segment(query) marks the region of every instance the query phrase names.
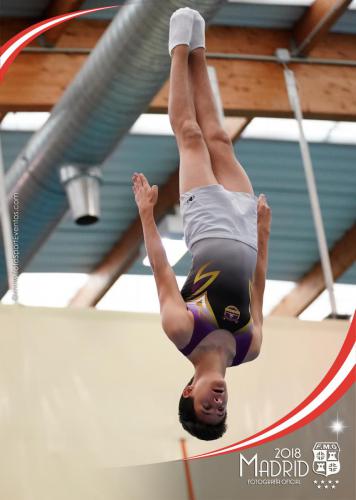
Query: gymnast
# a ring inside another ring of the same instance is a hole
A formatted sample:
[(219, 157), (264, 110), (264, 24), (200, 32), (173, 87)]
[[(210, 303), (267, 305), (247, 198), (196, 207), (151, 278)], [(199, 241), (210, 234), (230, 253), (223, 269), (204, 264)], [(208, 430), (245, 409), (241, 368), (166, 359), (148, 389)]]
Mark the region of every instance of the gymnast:
[(184, 388), (179, 403), (179, 418), (183, 428), (199, 439), (212, 440), (221, 437), (226, 429), (227, 388), (224, 380), (226, 369), (255, 359), (260, 352), (263, 320), (262, 309), (268, 258), (268, 245), (271, 221), (271, 210), (264, 195), (255, 196), (249, 177), (235, 156), (231, 140), (220, 124), (208, 76), (205, 53), (205, 21), (198, 12), (189, 8), (180, 8), (170, 18), (169, 45), (171, 60), (169, 107), (170, 122), (175, 135), (180, 155), (179, 176), (180, 203), (186, 244), (192, 257), (192, 265), (185, 283), (180, 291), (173, 271), (168, 262), (154, 218), (153, 210), (158, 198), (158, 187), (150, 185), (143, 173), (135, 173), (132, 177), (134, 194), (142, 224), (146, 248), (156, 283), (159, 298), (162, 327), (168, 337), (182, 354), (187, 357), (194, 367), (194, 375)]

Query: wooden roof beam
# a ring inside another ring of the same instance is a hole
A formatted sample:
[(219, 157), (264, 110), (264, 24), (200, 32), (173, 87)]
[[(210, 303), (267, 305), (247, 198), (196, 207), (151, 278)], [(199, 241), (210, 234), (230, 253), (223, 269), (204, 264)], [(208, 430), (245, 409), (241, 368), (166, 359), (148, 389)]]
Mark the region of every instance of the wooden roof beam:
[(352, 0), (315, 0), (313, 4), (309, 7), (305, 13), (296, 24), (293, 31), (293, 38), (296, 46), (292, 52), (295, 55), (307, 55), (311, 50), (328, 32), (332, 26), (337, 20), (347, 9)]
[[(270, 315), (274, 316), (278, 315), (291, 316), (297, 317), (326, 289), (321, 263), (317, 262), (312, 268), (301, 280), (291, 292), (286, 295), (276, 307), (271, 311)], [(330, 258), (334, 282), (355, 262), (356, 256), (356, 224), (353, 224), (340, 240), (336, 243), (330, 252)]]
[[(0, 97), (0, 111), (49, 111), (57, 103), (64, 91), (87, 58), (82, 55), (56, 54), (41, 54), (25, 53), (19, 55), (2, 82)], [(225, 115), (253, 117), (257, 116), (280, 117), (293, 117), (286, 92), (282, 69), (280, 65), (265, 62), (210, 60), (215, 66), (217, 73)], [(306, 118), (335, 120), (356, 121), (356, 67), (325, 66), (292, 64), (300, 91), (303, 114)], [(169, 85), (167, 81), (151, 102), (146, 112), (167, 113)]]
[[(87, 55), (72, 53), (26, 53), (19, 54), (2, 81), (0, 97), (0, 111), (46, 111), (51, 109), (57, 102), (86, 59)], [(293, 117), (286, 92), (282, 68), (278, 64), (263, 62), (209, 59), (209, 63), (215, 66), (226, 116), (248, 116)], [(356, 120), (356, 67), (293, 64), (301, 94), (302, 106), (305, 117), (335, 120)], [(209, 52), (273, 55), (278, 47), (287, 47), (292, 33), (287, 30), (276, 30), (249, 28), (218, 27), (214, 26), (207, 31), (207, 46)], [(94, 46), (108, 24), (102, 21), (78, 20), (70, 24), (58, 43), (58, 47), (90, 48)], [(312, 50), (312, 57), (356, 60), (356, 35), (327, 34), (325, 43)], [(167, 82), (150, 104), (148, 111), (155, 113), (166, 113), (168, 101), (168, 84)], [(4, 22), (4, 29), (0, 34), (5, 40), (13, 34), (13, 24)]]

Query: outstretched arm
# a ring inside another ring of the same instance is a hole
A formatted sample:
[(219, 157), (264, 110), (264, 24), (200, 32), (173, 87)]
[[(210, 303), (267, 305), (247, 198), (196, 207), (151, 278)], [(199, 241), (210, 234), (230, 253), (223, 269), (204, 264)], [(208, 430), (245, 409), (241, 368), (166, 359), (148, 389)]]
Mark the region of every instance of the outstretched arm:
[(145, 244), (148, 257), (151, 267), (154, 273), (161, 268), (169, 265), (164, 247), (163, 246), (159, 232), (154, 219), (154, 207), (158, 198), (158, 187), (155, 185), (151, 187), (143, 174), (135, 173), (132, 178), (133, 182), (133, 190), (138, 208), (143, 230)]
[(183, 335), (191, 328), (189, 316), (185, 303), (180, 293), (175, 275), (168, 261), (166, 253), (162, 243), (160, 235), (154, 219), (154, 214), (153, 210), (158, 198), (158, 190), (157, 186), (150, 186), (144, 175), (135, 173), (133, 177), (133, 189), (135, 196), (135, 200), (139, 210), (147, 253), (156, 283), (160, 306), (162, 326), (167, 335), (179, 348), (180, 344), (184, 344)]
[(270, 233), (271, 217), (271, 210), (267, 203), (265, 195), (260, 195), (258, 202), (258, 212), (257, 216), (258, 230), (258, 250), (256, 266), (252, 284), (251, 311), (254, 323), (254, 324), (261, 328), (263, 323), (263, 299), (268, 263), (268, 246)]

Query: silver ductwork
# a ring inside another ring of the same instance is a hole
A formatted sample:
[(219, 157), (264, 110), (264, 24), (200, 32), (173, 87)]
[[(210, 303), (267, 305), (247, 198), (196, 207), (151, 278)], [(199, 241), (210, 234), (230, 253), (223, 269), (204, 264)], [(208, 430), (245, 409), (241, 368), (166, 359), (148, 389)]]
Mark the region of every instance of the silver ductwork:
[[(22, 271), (46, 240), (68, 210), (68, 204), (65, 192), (59, 178), (58, 169), (66, 165), (79, 165), (86, 168), (101, 165), (134, 123), (141, 113), (145, 111), (168, 76), (170, 64), (168, 49), (168, 29), (170, 16), (175, 9), (186, 6), (198, 9), (208, 22), (225, 0), (144, 0), (124, 3), (86, 62), (53, 110), (46, 124), (34, 135), (10, 168), (6, 177), (6, 188), (9, 195), (9, 206), (12, 211), (14, 193), (20, 202), (19, 232), (20, 236), (20, 271)], [(0, 296), (6, 291), (7, 285), (2, 245), (0, 241)]]

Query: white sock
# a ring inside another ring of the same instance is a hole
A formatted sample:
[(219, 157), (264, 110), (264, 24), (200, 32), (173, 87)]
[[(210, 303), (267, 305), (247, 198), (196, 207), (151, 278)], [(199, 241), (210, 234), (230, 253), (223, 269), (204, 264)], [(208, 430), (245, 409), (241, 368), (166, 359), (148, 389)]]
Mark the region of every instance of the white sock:
[(204, 47), (205, 49), (205, 21), (204, 19), (199, 12), (195, 10), (194, 13), (194, 17), (193, 28), (190, 46), (190, 51), (195, 49), (199, 47)]
[(170, 55), (174, 47), (182, 44), (190, 46), (190, 43), (192, 34), (194, 18), (194, 11), (187, 7), (176, 10), (173, 14), (170, 19), (169, 38), (169, 42), (168, 46)]

